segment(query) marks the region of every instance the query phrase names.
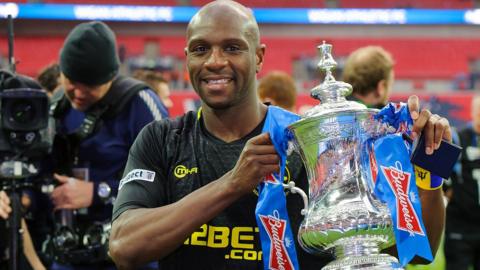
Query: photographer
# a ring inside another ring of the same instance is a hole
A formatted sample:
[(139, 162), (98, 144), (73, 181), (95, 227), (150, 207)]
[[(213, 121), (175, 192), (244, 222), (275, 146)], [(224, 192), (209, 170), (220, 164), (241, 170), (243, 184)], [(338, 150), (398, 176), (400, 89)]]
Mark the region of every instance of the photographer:
[(114, 33), (105, 23), (95, 21), (79, 24), (68, 34), (60, 54), (61, 90), (53, 96), (51, 109), (56, 122), (56, 133), (53, 149), (53, 175), (57, 185), (51, 194), (51, 198), (55, 212), (56, 228), (49, 246), (49, 252), (54, 254), (52, 269), (113, 269), (113, 263), (109, 262), (107, 253), (109, 229), (112, 207), (130, 147), (140, 130), (148, 123), (166, 117), (167, 113), (157, 96), (148, 86), (137, 80), (118, 75), (119, 61)]

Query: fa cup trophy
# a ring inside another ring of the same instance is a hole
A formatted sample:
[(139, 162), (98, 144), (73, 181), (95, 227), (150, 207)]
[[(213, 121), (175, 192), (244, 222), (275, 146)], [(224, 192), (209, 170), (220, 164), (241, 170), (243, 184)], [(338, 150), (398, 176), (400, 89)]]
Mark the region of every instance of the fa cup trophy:
[(383, 249), (394, 245), (395, 241), (389, 209), (374, 196), (374, 183), (370, 173), (368, 142), (372, 139), (388, 134), (388, 127), (373, 118), (378, 111), (353, 101), (347, 101), (345, 96), (352, 92), (351, 84), (335, 80), (331, 72), (337, 65), (331, 54), (332, 45), (324, 43), (318, 47), (320, 54), (320, 60), (318, 67), (326, 73), (324, 82), (310, 91), (312, 96), (322, 102), (305, 113), (301, 119), (288, 127), (294, 138), (293, 142), (295, 150), (299, 152), (306, 168), (309, 182), (308, 207), (298, 233), (298, 238), (301, 245), (308, 253), (318, 254), (324, 252), (334, 252), (336, 260), (325, 266), (322, 270), (345, 269), (401, 269), (396, 258), (387, 254), (380, 253)]

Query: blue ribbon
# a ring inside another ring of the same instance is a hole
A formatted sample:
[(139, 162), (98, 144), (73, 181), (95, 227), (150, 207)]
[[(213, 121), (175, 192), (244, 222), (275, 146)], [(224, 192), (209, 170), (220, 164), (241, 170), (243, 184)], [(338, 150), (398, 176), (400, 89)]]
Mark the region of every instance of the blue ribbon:
[(377, 119), (394, 127), (397, 133), (385, 136), (378, 139), (373, 143), (373, 149), (375, 154), (376, 166), (378, 174), (376, 179), (374, 193), (380, 200), (386, 203), (391, 213), (398, 254), (400, 262), (403, 266), (407, 264), (417, 255), (431, 261), (433, 258), (423, 222), (421, 210), (421, 203), (416, 184), (414, 170), (410, 160), (411, 145), (403, 139), (401, 133), (410, 132), (413, 122), (408, 111), (406, 104), (396, 104), (390, 103), (377, 114)]
[(413, 124), (413, 120), (412, 120), (406, 103), (394, 103), (390, 102), (375, 115), (376, 119), (384, 123), (386, 123), (390, 126), (395, 128), (397, 132), (410, 134)]
[(284, 269), (288, 270), (299, 269), (295, 246), (296, 239), (293, 235), (291, 229), (286, 206), (286, 200), (283, 185), (288, 145), (288, 136), (285, 129), (291, 124), (299, 120), (299, 116), (275, 106), (269, 106), (266, 118), (262, 132), (269, 132), (271, 140), (280, 158), (280, 173), (267, 176), (263, 182), (259, 185), (259, 196), (255, 213), (258, 226), (263, 254), (264, 269)]

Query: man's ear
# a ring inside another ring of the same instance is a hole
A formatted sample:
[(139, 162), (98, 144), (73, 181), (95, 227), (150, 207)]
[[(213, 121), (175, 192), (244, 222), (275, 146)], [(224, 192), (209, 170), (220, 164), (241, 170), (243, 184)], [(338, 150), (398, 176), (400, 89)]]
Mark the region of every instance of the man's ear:
[(188, 50), (187, 46), (186, 48), (185, 46), (184, 51), (185, 56), (187, 56)]
[(262, 99), (261, 98), (261, 102), (266, 105), (276, 105), (275, 102), (270, 98), (266, 97)]
[(265, 44), (259, 44), (261, 45), (257, 47), (256, 52), (256, 73), (258, 73), (260, 72), (263, 65), (264, 58), (266, 46)]
[(387, 80), (381, 80), (377, 83), (377, 87), (375, 92), (375, 96), (378, 97), (384, 97), (386, 93), (387, 89)]

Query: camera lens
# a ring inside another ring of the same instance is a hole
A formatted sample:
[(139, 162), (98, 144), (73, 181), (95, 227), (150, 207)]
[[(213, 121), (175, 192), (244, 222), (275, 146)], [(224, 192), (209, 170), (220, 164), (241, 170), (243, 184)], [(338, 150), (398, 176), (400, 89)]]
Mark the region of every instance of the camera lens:
[(39, 130), (47, 127), (48, 123), (48, 117), (49, 105), (48, 96), (42, 90), (30, 89), (7, 89), (0, 93), (0, 103), (1, 111), (0, 115), (1, 127), (2, 129), (16, 132), (25, 131), (39, 131)]
[(53, 239), (53, 243), (58, 250), (66, 250), (75, 248), (77, 245), (77, 237), (73, 230), (67, 227), (61, 227), (55, 234), (54, 238)]
[(12, 104), (12, 109), (10, 117), (10, 121), (19, 123), (24, 124), (28, 123), (34, 120), (35, 116), (35, 111), (34, 107), (29, 100), (18, 100)]

